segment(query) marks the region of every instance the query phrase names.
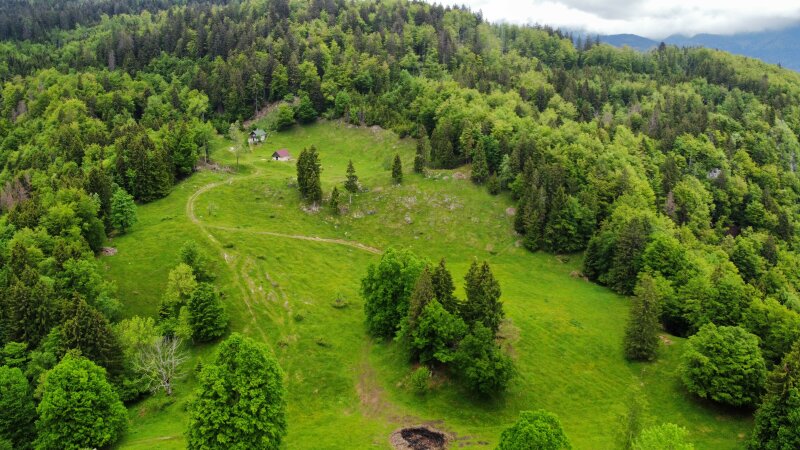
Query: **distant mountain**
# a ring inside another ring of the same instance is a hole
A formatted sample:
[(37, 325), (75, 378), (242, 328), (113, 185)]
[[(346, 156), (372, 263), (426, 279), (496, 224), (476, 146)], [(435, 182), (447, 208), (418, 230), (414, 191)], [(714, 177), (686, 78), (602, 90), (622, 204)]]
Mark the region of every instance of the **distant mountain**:
[[(742, 33), (731, 35), (700, 34), (690, 37), (679, 35), (674, 35), (662, 40), (666, 43), (679, 46), (700, 46), (722, 50), (759, 59), (769, 63), (778, 64), (796, 71), (800, 71), (800, 24), (780, 30), (751, 33)], [(641, 51), (647, 51), (657, 47), (661, 41), (649, 39), (641, 36), (630, 34), (618, 34), (616, 35), (600, 36), (600, 40), (614, 46), (620, 47), (625, 45)]]

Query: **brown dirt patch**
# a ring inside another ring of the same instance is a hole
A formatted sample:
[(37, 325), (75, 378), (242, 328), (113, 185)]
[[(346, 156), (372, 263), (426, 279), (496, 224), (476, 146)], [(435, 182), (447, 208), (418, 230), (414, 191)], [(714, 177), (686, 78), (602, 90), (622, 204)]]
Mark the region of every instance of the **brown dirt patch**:
[(518, 208), (512, 207), (507, 207), (505, 211), (508, 216), (512, 216), (516, 215), (517, 209)]
[(665, 335), (659, 335), (659, 338), (663, 344), (668, 346), (673, 344), (673, 341), (670, 339)]
[(397, 429), (390, 437), (390, 442), (395, 450), (439, 450), (446, 449), (451, 437), (444, 432), (428, 426), (423, 425), (419, 426)]
[(117, 249), (113, 247), (103, 247), (100, 252), (102, 256), (112, 256), (116, 254), (117, 254)]

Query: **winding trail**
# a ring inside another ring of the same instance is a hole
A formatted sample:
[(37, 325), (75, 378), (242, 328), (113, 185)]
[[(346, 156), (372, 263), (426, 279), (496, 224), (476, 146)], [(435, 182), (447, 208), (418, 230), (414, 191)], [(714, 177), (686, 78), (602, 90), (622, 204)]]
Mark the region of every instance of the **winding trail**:
[[(219, 243), (214, 236), (207, 232), (208, 229), (213, 229), (232, 232), (240, 232), (261, 235), (265, 235), (291, 239), (311, 241), (341, 245), (347, 246), (375, 254), (379, 254), (384, 253), (380, 249), (367, 245), (357, 241), (333, 238), (323, 238), (315, 236), (299, 235), (259, 230), (251, 230), (239, 228), (211, 225), (204, 224), (195, 214), (195, 202), (200, 195), (224, 184), (232, 184), (234, 178), (229, 178), (228, 180), (211, 183), (201, 187), (191, 195), (187, 202), (186, 211), (187, 215), (192, 222), (202, 228), (211, 240), (218, 244)], [(255, 177), (262, 173), (258, 170), (252, 174), (237, 180), (243, 180)]]

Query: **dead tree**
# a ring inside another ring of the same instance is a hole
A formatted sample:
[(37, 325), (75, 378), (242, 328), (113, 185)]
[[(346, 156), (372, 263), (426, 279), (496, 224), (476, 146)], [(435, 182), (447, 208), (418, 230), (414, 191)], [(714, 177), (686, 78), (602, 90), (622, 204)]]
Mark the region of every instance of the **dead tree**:
[(171, 396), (173, 383), (183, 377), (185, 373), (181, 371), (181, 366), (188, 360), (188, 356), (181, 348), (181, 339), (176, 337), (163, 337), (144, 349), (140, 354), (136, 369), (148, 383), (150, 391), (155, 392), (163, 389), (167, 396)]

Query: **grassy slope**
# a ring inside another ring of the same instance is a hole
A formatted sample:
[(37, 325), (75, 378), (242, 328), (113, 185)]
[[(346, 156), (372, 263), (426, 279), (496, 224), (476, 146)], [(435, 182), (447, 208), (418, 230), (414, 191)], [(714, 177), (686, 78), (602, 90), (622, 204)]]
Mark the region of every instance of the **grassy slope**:
[[(154, 315), (170, 268), (176, 263), (178, 246), (188, 238), (196, 239), (220, 257), (220, 286), (227, 300), (233, 328), (268, 343), (277, 354), (287, 375), (289, 427), (286, 448), (387, 448), (389, 433), (400, 425), (430, 421), (456, 433), (464, 446), (493, 445), (502, 429), (514, 420), (519, 410), (544, 408), (558, 414), (575, 448), (611, 448), (629, 387), (640, 382), (647, 393), (654, 422), (671, 421), (688, 427), (698, 448), (738, 448), (751, 424), (748, 415), (717, 409), (686, 397), (674, 375), (682, 340), (663, 348), (661, 361), (650, 365), (627, 364), (622, 357), (620, 343), (629, 302), (605, 289), (569, 275), (581, 266), (578, 256), (563, 262), (548, 254), (532, 254), (516, 246), (507, 209), (510, 199), (493, 196), (446, 171), (428, 179), (409, 173), (414, 145), (388, 133), (333, 124), (320, 124), (280, 133), (242, 158), (242, 171), (234, 176), (202, 172), (178, 186), (168, 198), (139, 208), (140, 222), (130, 234), (114, 240), (119, 254), (102, 260), (109, 276), (117, 281), (127, 314)], [(505, 397), (491, 401), (477, 401), (444, 379), (428, 397), (418, 398), (403, 387), (411, 369), (400, 351), (392, 344), (368, 340), (363, 329), (363, 303), (356, 292), (367, 265), (380, 257), (349, 246), (256, 234), (260, 231), (353, 240), (382, 249), (390, 245), (407, 246), (434, 261), (445, 255), (458, 286), (472, 258), (489, 259), (501, 284), (509, 323), (505, 330), (520, 373)], [(321, 153), (323, 191), (343, 181), (348, 158), (353, 160), (361, 180), (371, 191), (355, 197), (349, 213), (335, 219), (325, 212), (311, 215), (301, 211), (295, 190), (286, 185), (294, 173), (294, 164), (268, 161), (272, 151), (286, 146), (295, 157), (309, 144), (315, 144)], [(181, 448), (186, 419), (183, 407), (195, 382), (192, 374), (178, 388), (174, 403), (156, 397), (131, 407), (132, 427), (120, 448)], [(402, 155), (407, 181), (400, 187), (391, 186), (388, 168), (395, 153)], [(226, 182), (197, 196), (194, 212), (205, 228), (191, 222), (186, 215), (186, 202), (199, 187), (222, 180)], [(232, 164), (235, 159), (221, 139), (214, 157)], [(330, 302), (339, 294), (348, 299), (349, 307), (336, 310)], [(211, 348), (196, 351), (195, 359), (211, 358)]]

